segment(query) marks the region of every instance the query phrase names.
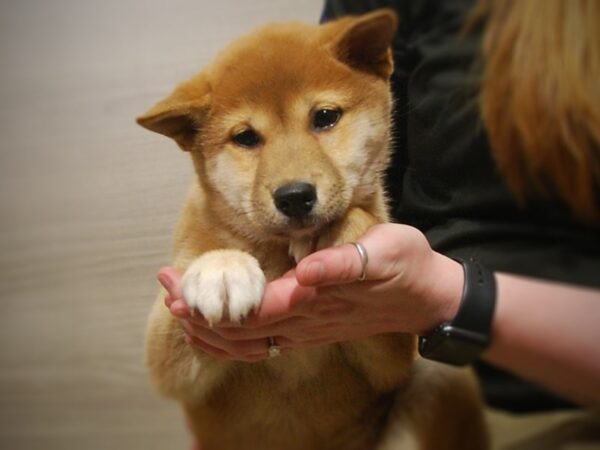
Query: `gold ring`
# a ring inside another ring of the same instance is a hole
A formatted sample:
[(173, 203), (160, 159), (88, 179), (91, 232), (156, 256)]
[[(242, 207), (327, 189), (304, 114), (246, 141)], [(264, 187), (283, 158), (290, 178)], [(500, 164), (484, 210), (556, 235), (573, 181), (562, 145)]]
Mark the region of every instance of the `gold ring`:
[(277, 343), (274, 337), (268, 337), (268, 354), (269, 358), (274, 358), (280, 356), (281, 352), (281, 348)]
[(361, 258), (362, 272), (359, 278), (358, 277), (358, 281), (364, 281), (366, 278), (366, 269), (368, 262), (368, 255), (365, 248), (361, 243), (357, 242), (353, 242), (352, 244), (356, 249), (359, 254), (360, 258)]

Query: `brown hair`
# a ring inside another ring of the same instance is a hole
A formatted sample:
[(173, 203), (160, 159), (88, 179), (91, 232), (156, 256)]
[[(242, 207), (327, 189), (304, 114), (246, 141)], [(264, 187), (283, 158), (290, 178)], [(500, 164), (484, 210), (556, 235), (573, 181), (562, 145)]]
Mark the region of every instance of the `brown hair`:
[(530, 192), (555, 194), (564, 200), (577, 218), (588, 223), (600, 223), (600, 211), (598, 200), (600, 173), (600, 0), (482, 0), (477, 6), (474, 15), (484, 19), (486, 24), (482, 47), (484, 66), (480, 100), (482, 113), (495, 159), (509, 186), (519, 202), (525, 203)]

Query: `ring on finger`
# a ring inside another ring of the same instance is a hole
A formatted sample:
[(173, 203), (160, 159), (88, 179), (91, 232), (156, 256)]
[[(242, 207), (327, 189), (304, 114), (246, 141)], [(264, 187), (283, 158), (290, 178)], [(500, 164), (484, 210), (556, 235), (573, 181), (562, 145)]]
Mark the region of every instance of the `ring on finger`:
[(268, 337), (268, 357), (271, 359), (277, 357), (281, 355), (281, 348), (277, 343), (274, 337)]
[(366, 250), (364, 246), (359, 242), (353, 242), (352, 244), (356, 249), (359, 254), (361, 261), (362, 272), (358, 279), (358, 281), (362, 281), (366, 280), (366, 270), (368, 262), (368, 255)]

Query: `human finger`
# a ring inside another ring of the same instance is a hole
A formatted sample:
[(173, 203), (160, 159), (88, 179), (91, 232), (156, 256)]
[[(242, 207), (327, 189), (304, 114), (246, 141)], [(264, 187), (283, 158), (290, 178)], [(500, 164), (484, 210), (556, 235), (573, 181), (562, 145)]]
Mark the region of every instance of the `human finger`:
[(281, 335), (291, 336), (295, 338), (299, 337), (303, 338), (305, 333), (301, 330), (305, 329), (306, 317), (302, 316), (294, 316), (261, 326), (249, 327), (245, 325), (231, 326), (222, 326), (218, 324), (209, 329), (224, 339), (231, 341), (264, 340), (274, 336)]
[(202, 320), (202, 318), (196, 316), (196, 314), (192, 315), (189, 307), (186, 302), (183, 298), (179, 298), (172, 301), (168, 307), (172, 315), (178, 318), (192, 318), (198, 320)]
[[(262, 361), (270, 357), (268, 346), (264, 351), (259, 354), (247, 355), (242, 356), (238, 355), (230, 354), (223, 350), (213, 347), (197, 338), (187, 335), (185, 339), (187, 344), (197, 348), (211, 355), (221, 359), (246, 362), (250, 363)], [(291, 350), (280, 348), (279, 353), (283, 354), (287, 353)]]
[(172, 299), (178, 299), (183, 298), (183, 293), (181, 287), (181, 276), (180, 272), (176, 269), (172, 267), (168, 266), (161, 268), (157, 274), (157, 279), (161, 284), (167, 291), (169, 295)]
[[(300, 261), (296, 270), (296, 277), (299, 284), (303, 286), (320, 286), (332, 284), (342, 284), (354, 282), (360, 279), (363, 275), (370, 279), (368, 263), (361, 256), (355, 245), (351, 244), (344, 244), (344, 245), (328, 248), (312, 254)], [(358, 243), (365, 249), (367, 255), (369, 255), (368, 251), (362, 243)]]
[(296, 277), (299, 283), (304, 286), (322, 286), (351, 283), (365, 279), (369, 281), (380, 281), (389, 279), (399, 274), (411, 259), (408, 255), (422, 254), (429, 247), (425, 238), (421, 232), (409, 226), (398, 224), (380, 224), (372, 227), (359, 239), (353, 244), (346, 244), (321, 250), (312, 254), (301, 260), (296, 269)]
[(203, 351), (203, 352), (220, 359), (232, 359), (228, 353), (221, 349), (212, 346), (203, 341), (192, 336), (186, 334), (184, 339), (187, 344)]
[(244, 325), (251, 327), (263, 327), (283, 320), (299, 313), (303, 303), (309, 303), (317, 297), (316, 288), (301, 286), (295, 277), (289, 275), (288, 277), (276, 279), (266, 285), (261, 305), (257, 313), (249, 317)]
[(187, 340), (194, 346), (207, 350), (218, 357), (228, 357), (236, 360), (249, 361), (256, 361), (268, 357), (270, 343), (267, 337), (259, 339), (239, 340), (233, 341), (225, 339), (212, 329), (192, 326), (188, 321), (182, 319), (181, 324), (185, 331), (187, 336), (192, 338)]
[(201, 314), (196, 311), (193, 315), (190, 314), (189, 309), (184, 300), (178, 299), (171, 304), (170, 311), (177, 318), (186, 321), (191, 327), (209, 329), (223, 338), (232, 341), (240, 341), (254, 339), (265, 339), (270, 336), (281, 333), (290, 327), (296, 327), (299, 317), (292, 317), (282, 318), (278, 320), (271, 320), (266, 323), (260, 322), (260, 319), (251, 317), (242, 324), (226, 321), (222, 321), (211, 325)]
[(277, 343), (283, 348), (287, 350), (291, 351), (299, 349), (304, 349), (317, 347), (333, 343), (340, 340), (328, 336), (326, 337), (319, 337), (301, 340), (294, 340), (284, 337), (280, 337), (276, 339)]

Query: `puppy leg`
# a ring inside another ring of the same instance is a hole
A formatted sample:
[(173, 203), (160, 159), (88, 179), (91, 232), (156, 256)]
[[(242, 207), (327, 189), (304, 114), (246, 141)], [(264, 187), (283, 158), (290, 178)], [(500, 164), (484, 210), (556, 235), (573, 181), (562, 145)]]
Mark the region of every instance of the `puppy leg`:
[(411, 368), (415, 353), (416, 341), (414, 336), (405, 334), (384, 334), (340, 344), (348, 362), (366, 378), (373, 389), (377, 392), (388, 392), (393, 390), (399, 385), (404, 383), (409, 379)]
[(185, 334), (180, 324), (170, 313), (163, 303), (165, 292), (161, 291), (155, 302), (149, 318), (146, 342), (147, 362), (153, 383), (161, 394), (189, 404), (198, 403), (224, 375), (226, 370), (231, 366), (230, 362), (218, 360), (188, 345), (184, 340)]
[[(192, 311), (198, 310), (211, 323), (215, 323), (224, 318), (239, 322), (251, 311), (259, 306), (263, 293), (265, 282), (265, 277), (256, 259), (248, 254), (237, 250), (217, 250), (204, 253), (193, 261), (184, 274), (182, 281), (182, 288), (186, 302)], [(232, 363), (211, 357), (185, 343), (183, 328), (163, 305), (164, 291), (156, 301), (150, 316), (147, 337), (147, 357), (152, 377), (159, 390), (165, 395), (176, 398), (187, 404), (194, 404), (204, 397), (223, 377)]]
[(388, 450), (400, 448), (400, 443), (413, 442), (411, 448), (422, 450), (487, 450), (489, 446), (489, 436), (483, 413), (483, 404), (475, 376), (470, 369), (453, 367), (425, 360), (419, 360), (414, 364), (413, 376), (406, 390), (399, 393), (389, 419), (387, 429), (377, 450)]
[(357, 241), (360, 237), (364, 235), (369, 228), (385, 220), (378, 218), (370, 213), (359, 207), (351, 207), (344, 217), (333, 225), (320, 236), (317, 245), (317, 249), (321, 249), (337, 245), (340, 245)]

